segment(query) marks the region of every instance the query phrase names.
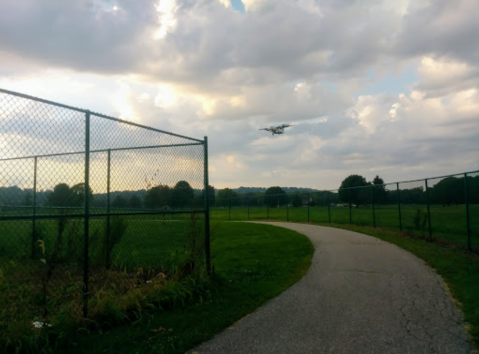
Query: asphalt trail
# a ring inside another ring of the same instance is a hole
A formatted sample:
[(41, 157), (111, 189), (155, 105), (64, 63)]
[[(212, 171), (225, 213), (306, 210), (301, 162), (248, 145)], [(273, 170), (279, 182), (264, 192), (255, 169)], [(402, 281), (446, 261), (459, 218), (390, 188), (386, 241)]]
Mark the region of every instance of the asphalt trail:
[(470, 354), (474, 352), (465, 330), (461, 314), (448, 294), (443, 279), (421, 260), (396, 246), (369, 236), (345, 230), (310, 225), (276, 222), (271, 224), (295, 230), (309, 237), (316, 248), (311, 267), (306, 275), (296, 284), (233, 326), (188, 353), (196, 352), (200, 354), (270, 354), (292, 353), (377, 354)]

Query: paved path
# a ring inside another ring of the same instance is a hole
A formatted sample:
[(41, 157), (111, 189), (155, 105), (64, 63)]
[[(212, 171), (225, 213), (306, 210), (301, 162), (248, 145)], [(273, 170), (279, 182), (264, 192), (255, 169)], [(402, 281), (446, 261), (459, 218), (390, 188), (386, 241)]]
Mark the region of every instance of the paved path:
[(468, 341), (460, 313), (448, 295), (443, 280), (421, 260), (396, 246), (366, 235), (338, 229), (308, 225), (277, 222), (273, 224), (297, 231), (309, 237), (315, 246), (315, 250), (312, 265), (306, 276), (286, 291), (237, 323), (232, 329), (228, 329), (192, 351), (201, 354), (254, 354), (308, 353), (361, 354), (395, 354), (452, 354), (473, 353), (472, 345)]

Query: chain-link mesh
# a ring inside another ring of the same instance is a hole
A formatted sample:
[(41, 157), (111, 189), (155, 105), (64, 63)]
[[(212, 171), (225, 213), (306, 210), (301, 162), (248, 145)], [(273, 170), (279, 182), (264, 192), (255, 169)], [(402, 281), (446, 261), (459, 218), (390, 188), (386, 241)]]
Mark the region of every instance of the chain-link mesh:
[[(351, 224), (404, 232), (409, 235), (440, 243), (451, 245), (479, 253), (479, 171), (422, 180), (381, 184), (369, 184), (365, 186), (326, 191), (284, 193), (280, 194), (254, 193), (239, 196), (233, 190), (219, 191), (214, 202), (213, 217), (218, 220), (283, 220), (297, 222), (310, 222), (328, 224)], [(236, 197), (227, 197), (234, 193)]]
[(454, 175), (447, 177), (428, 179), (428, 191), (431, 232), (431, 237), (437, 242), (456, 245), (463, 247), (467, 247), (467, 227), (465, 197), (465, 185), (464, 175)]
[(391, 206), (399, 212), (398, 208), (400, 208), (401, 226), (401, 230), (411, 235), (422, 238), (429, 239), (429, 229), (426, 188), (425, 180), (414, 181), (399, 183), (398, 185), (399, 189), (398, 200), (397, 198), (398, 206)]
[(466, 203), (466, 217), (468, 222), (469, 242), (471, 249), (477, 253), (479, 253), (479, 172), (464, 174), (467, 182), (466, 188), (467, 192), (466, 194), (467, 198)]
[(54, 324), (64, 318), (78, 320), (87, 315), (92, 318), (101, 317), (105, 309), (105, 297), (119, 308), (129, 309), (128, 296), (135, 292), (150, 292), (172, 277), (179, 277), (207, 269), (207, 210), (205, 204), (206, 163), (206, 142), (169, 133), (66, 106), (7, 91), (0, 90), (0, 294), (0, 332), (9, 334), (12, 327), (32, 330)]

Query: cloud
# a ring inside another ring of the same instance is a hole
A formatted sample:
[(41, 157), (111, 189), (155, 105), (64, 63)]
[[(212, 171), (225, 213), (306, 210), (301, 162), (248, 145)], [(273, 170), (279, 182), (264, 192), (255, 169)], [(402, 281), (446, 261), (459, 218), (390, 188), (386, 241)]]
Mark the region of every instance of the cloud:
[[(175, 0), (135, 3), (126, 0), (112, 1), (39, 2), (31, 0), (13, 2), (0, 0), (5, 11), (0, 12), (0, 85), (9, 88), (130, 120), (196, 138), (209, 137), (211, 166), (214, 170), (210, 180), (219, 187), (246, 185), (297, 185), (325, 188), (336, 187), (347, 174), (362, 173), (368, 178), (379, 171), (386, 181), (453, 172), (477, 168), (478, 129), (479, 49), (477, 40), (479, 11), (475, 0), (433, 1), (386, 0), (382, 1), (244, 0), (245, 13), (237, 12), (227, 0), (209, 1)], [(258, 128), (280, 123), (294, 123), (283, 136), (272, 136)], [(384, 90), (366, 91), (369, 86), (384, 83)], [(406, 71), (411, 82), (406, 85), (401, 77)], [(135, 135), (132, 143), (142, 142)]]
[(400, 28), (396, 35), (396, 43), (393, 50), (395, 54), (406, 56), (413, 56), (434, 55), (440, 57), (445, 57), (469, 63), (477, 63), (479, 56), (479, 44), (477, 40), (477, 34), (479, 30), (479, 8), (476, 0), (459, 0), (455, 1), (441, 0), (411, 3), (409, 10), (402, 20)]
[(475, 88), (479, 86), (479, 67), (474, 67), (467, 63), (456, 60), (445, 58), (439, 58), (423, 57), (418, 68), (418, 72), (420, 81), (416, 84), (414, 88), (419, 91), (423, 92), (426, 96), (431, 97), (446, 95), (451, 93)]

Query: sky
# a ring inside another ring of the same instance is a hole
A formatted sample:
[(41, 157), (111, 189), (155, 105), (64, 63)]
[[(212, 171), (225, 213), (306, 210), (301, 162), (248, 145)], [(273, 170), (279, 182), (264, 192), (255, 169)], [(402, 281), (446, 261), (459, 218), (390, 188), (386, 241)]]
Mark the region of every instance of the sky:
[[(209, 181), (216, 188), (287, 186), (335, 190), (348, 175), (359, 174), (371, 182), (377, 174), (387, 183), (479, 170), (479, 3), (475, 0), (165, 0), (158, 1), (108, 0), (0, 0), (0, 87), (94, 111), (179, 134), (209, 140)], [(283, 123), (294, 124), (282, 135), (273, 135), (258, 129)]]

